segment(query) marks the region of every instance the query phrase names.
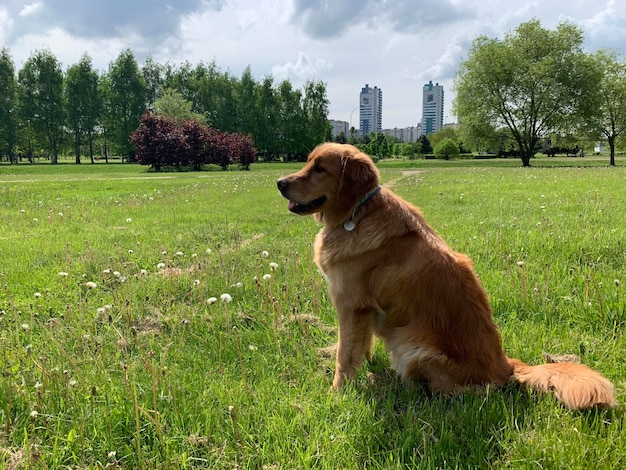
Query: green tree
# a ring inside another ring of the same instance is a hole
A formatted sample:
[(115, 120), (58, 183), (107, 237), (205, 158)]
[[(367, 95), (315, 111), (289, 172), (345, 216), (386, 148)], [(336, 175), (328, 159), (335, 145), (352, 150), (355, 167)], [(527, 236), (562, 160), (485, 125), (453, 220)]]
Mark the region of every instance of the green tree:
[(130, 135), (139, 125), (140, 119), (146, 109), (146, 85), (133, 54), (130, 49), (123, 50), (116, 60), (110, 64), (108, 73), (109, 87), (108, 113), (109, 117), (108, 130), (115, 146), (122, 156), (129, 161), (133, 160), (134, 154), (134, 148), (130, 141)]
[(46, 50), (38, 50), (28, 58), (18, 75), (18, 92), (22, 118), (29, 122), (29, 128), (33, 130), (36, 138), (47, 145), (51, 163), (56, 164), (58, 160), (58, 152), (64, 133), (63, 125), (65, 120), (64, 113), (65, 109), (63, 99), (63, 75), (59, 62), (51, 52)]
[(0, 100), (0, 158), (6, 155), (11, 163), (15, 162), (15, 150), (17, 129), (16, 112), (16, 83), (14, 63), (7, 49), (3, 48), (0, 52), (0, 89), (3, 90)]
[(326, 92), (326, 84), (320, 81), (308, 81), (304, 86), (303, 107), (306, 123), (305, 145), (307, 152), (311, 150), (320, 143), (331, 140), (331, 127), (328, 118), (328, 112), (329, 102)]
[(147, 57), (141, 69), (141, 73), (146, 87), (146, 104), (149, 109), (153, 108), (154, 104), (161, 94), (163, 88), (164, 76), (164, 67), (155, 61), (151, 57)]
[(422, 135), (419, 142), (420, 142), (421, 146), (421, 153), (424, 154), (430, 154), (433, 150), (430, 142), (427, 135)]
[(595, 118), (596, 127), (602, 135), (606, 138), (609, 145), (610, 155), (610, 165), (615, 166), (615, 149), (617, 140), (626, 130), (626, 62), (619, 60), (614, 52), (602, 51), (597, 54), (599, 66), (603, 72), (602, 79), (598, 88), (600, 99), (600, 103), (599, 112), (596, 113)]
[(459, 147), (453, 139), (446, 137), (438, 142), (435, 146), (433, 151), (435, 156), (438, 158), (442, 158), (446, 160), (457, 156), (460, 154)]
[(256, 113), (258, 117), (257, 133), (254, 139), (256, 146), (263, 155), (271, 157), (277, 154), (278, 150), (278, 138), (279, 106), (279, 101), (272, 77), (267, 75), (256, 91)]
[(501, 40), (481, 36), (474, 40), (467, 59), (461, 63), (454, 85), (456, 95), (454, 107), (461, 124), (477, 129), (483, 129), (487, 125), (497, 128), (501, 126), (507, 126), (519, 148), (523, 166), (529, 166), (539, 140), (553, 132), (569, 132), (592, 117), (597, 99), (596, 87), (600, 79), (600, 72), (591, 57), (582, 50), (583, 36), (580, 28), (570, 23), (560, 23), (554, 31), (543, 28), (538, 20), (534, 19), (520, 25)]
[(302, 96), (301, 90), (295, 89), (289, 81), (282, 81), (279, 86), (278, 90), (279, 102), (278, 137), (279, 141), (278, 146), (279, 152), (283, 154), (285, 160), (305, 155), (307, 151), (303, 143), (304, 141), (305, 123), (304, 114), (301, 106)]
[(102, 106), (102, 101), (99, 89), (99, 78), (97, 72), (93, 69), (91, 59), (88, 54), (84, 54), (78, 63), (70, 67), (67, 72), (64, 84), (65, 99), (67, 104), (67, 110), (68, 126), (74, 135), (75, 155), (75, 160), (77, 164), (81, 163), (81, 145), (83, 137), (87, 135), (91, 162), (94, 163), (93, 150), (93, 141), (95, 129), (100, 117)]
[(192, 105), (191, 101), (185, 99), (182, 94), (175, 90), (168, 88), (162, 93), (162, 96), (155, 101), (153, 106), (155, 111), (160, 114), (174, 118), (177, 122), (181, 122), (185, 120), (193, 120), (198, 122), (204, 124), (206, 120), (204, 115), (192, 112)]

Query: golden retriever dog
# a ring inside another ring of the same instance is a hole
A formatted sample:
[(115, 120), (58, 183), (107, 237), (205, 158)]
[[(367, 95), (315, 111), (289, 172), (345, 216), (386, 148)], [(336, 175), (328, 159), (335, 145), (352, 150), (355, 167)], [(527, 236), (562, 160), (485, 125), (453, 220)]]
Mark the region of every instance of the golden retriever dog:
[(296, 214), (313, 214), (323, 226), (314, 243), (315, 261), (327, 279), (330, 297), (337, 311), (339, 328), (333, 388), (338, 389), (354, 377), (364, 357), (371, 353), (375, 335), (382, 339), (390, 355), (394, 369), (403, 379), (427, 383), (431, 391), (446, 394), (458, 393), (470, 386), (487, 384), (502, 385), (512, 380), (542, 392), (553, 391), (561, 402), (573, 409), (615, 405), (613, 386), (606, 378), (584, 365), (573, 363), (553, 363), (531, 366), (507, 357), (502, 348), (500, 334), (492, 319), (492, 313), (487, 294), (475, 274), (471, 260), (467, 256), (453, 251), (425, 220), (419, 209), (380, 185), (378, 170), (369, 157), (351, 145), (328, 143), (314, 148), (302, 170), (278, 180), (279, 191), (289, 201), (287, 209)]

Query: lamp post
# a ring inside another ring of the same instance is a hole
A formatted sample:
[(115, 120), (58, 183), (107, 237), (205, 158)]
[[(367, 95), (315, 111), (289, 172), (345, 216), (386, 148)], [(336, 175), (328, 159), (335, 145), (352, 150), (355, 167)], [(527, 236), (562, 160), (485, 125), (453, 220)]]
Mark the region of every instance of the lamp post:
[(352, 118), (354, 111), (361, 105), (358, 105), (354, 107), (350, 114), (350, 130), (351, 140), (353, 144), (354, 142), (354, 134), (352, 124)]

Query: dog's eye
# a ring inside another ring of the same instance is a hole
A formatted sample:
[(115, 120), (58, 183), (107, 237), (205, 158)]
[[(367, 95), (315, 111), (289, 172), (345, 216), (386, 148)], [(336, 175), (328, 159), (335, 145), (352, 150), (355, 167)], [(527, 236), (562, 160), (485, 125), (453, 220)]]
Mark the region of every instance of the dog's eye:
[(323, 167), (318, 163), (316, 163), (314, 167), (314, 171), (317, 173), (321, 173), (325, 171)]

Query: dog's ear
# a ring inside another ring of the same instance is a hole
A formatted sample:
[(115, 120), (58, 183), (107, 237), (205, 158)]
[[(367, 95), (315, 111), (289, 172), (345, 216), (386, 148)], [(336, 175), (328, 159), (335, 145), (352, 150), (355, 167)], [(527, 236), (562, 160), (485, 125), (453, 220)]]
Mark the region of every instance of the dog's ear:
[(379, 174), (377, 169), (370, 157), (364, 153), (360, 152), (341, 156), (342, 172), (339, 193), (341, 199), (351, 203), (361, 196), (377, 187), (379, 183)]

